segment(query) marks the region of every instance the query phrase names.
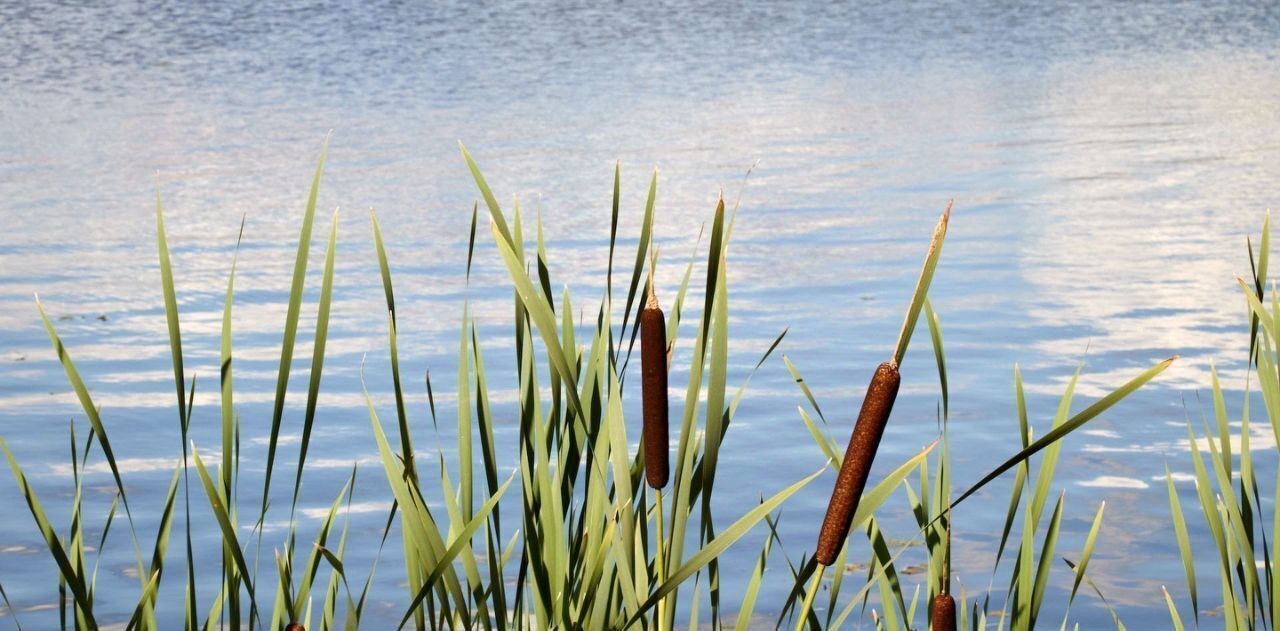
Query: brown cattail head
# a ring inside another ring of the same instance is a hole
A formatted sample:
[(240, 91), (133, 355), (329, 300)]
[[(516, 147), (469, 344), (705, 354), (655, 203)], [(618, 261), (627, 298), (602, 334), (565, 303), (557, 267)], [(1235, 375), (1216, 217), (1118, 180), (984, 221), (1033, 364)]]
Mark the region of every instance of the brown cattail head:
[(939, 593), (932, 601), (930, 617), (930, 631), (956, 631), (956, 604), (954, 599), (949, 593)]
[(841, 466), (820, 533), (815, 558), (822, 565), (829, 566), (835, 561), (847, 537), (876, 453), (900, 385), (900, 376), (897, 364), (893, 361), (880, 364), (871, 380)]
[(664, 488), (669, 479), (668, 376), (665, 318), (650, 284), (648, 296), (639, 318), (641, 345), (643, 416), (643, 431), (642, 440), (644, 452), (646, 480), (651, 488), (658, 489)]
[(305, 631), (305, 628), (300, 624), (296, 622), (291, 622), (285, 627), (285, 631)]

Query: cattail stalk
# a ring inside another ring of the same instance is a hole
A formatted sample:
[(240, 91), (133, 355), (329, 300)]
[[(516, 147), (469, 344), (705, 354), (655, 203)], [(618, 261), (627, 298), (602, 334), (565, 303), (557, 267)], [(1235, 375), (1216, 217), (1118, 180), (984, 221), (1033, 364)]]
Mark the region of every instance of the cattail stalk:
[(950, 201), (935, 227), (929, 247), (891, 359), (878, 367), (869, 385), (834, 488), (819, 536), (814, 559), (824, 567), (834, 563), (847, 537), (900, 385), (899, 364), (902, 362), (919, 314), (924, 304), (945, 236), (952, 207)]
[(837, 478), (819, 536), (815, 559), (825, 567), (834, 563), (847, 537), (872, 466), (873, 461), (899, 389), (900, 376), (897, 364), (891, 361), (880, 364), (869, 385)]
[(669, 477), (668, 382), (666, 331), (665, 317), (654, 292), (652, 278), (650, 278), (647, 298), (638, 320), (640, 328), (642, 372), (643, 424), (642, 442), (644, 451), (646, 480), (650, 488), (659, 489), (666, 487)]

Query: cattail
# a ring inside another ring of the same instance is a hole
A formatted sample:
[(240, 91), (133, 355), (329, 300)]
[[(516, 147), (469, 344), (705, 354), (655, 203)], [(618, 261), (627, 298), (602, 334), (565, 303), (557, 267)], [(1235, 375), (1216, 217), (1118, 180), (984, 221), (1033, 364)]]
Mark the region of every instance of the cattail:
[(956, 631), (956, 604), (954, 598), (948, 593), (943, 592), (933, 598), (930, 619), (931, 623), (930, 627), (931, 631)]
[(900, 385), (900, 376), (897, 364), (891, 361), (880, 364), (869, 385), (837, 478), (819, 536), (815, 558), (818, 563), (828, 566), (834, 563), (846, 539), (868, 478), (870, 470)]
[(285, 631), (305, 631), (305, 628), (300, 624), (296, 622), (291, 622), (285, 627)]
[(649, 486), (655, 489), (663, 489), (669, 480), (668, 393), (668, 373), (665, 317), (656, 298), (650, 278), (647, 300), (639, 317), (641, 344), (643, 415), (643, 443), (646, 479)]

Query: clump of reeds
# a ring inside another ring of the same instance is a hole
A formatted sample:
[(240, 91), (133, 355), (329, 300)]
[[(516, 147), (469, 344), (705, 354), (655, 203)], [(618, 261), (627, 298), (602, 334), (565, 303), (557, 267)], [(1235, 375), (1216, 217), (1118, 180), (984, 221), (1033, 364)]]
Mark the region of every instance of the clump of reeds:
[(666, 329), (665, 317), (655, 294), (651, 273), (646, 301), (639, 317), (642, 369), (643, 427), (642, 439), (644, 451), (646, 481), (652, 489), (662, 489), (667, 485), (669, 477), (668, 380)]

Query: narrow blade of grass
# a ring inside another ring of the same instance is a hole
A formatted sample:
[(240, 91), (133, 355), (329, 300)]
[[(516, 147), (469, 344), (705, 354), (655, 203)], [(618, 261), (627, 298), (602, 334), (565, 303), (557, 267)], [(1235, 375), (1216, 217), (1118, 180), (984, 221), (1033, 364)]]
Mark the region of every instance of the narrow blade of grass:
[(289, 378), (304, 287), (309, 249), (320, 183), (327, 152), (328, 138), (325, 139), (313, 177), (303, 219), (296, 256), (281, 348), (281, 353), (274, 400), (264, 480), (261, 514), (265, 515), (270, 495), (270, 487)]
[(1110, 393), (1046, 434), (998, 466), (959, 496), (950, 506), (948, 510), (953, 509), (978, 490), (1005, 472), (1084, 425), (1144, 385), (1171, 365), (1178, 357), (1174, 356), (1157, 364)]

